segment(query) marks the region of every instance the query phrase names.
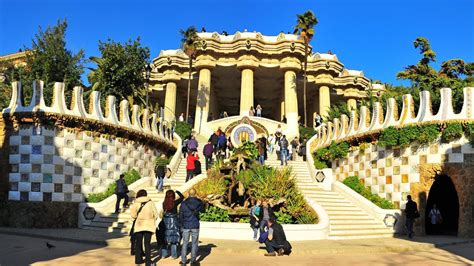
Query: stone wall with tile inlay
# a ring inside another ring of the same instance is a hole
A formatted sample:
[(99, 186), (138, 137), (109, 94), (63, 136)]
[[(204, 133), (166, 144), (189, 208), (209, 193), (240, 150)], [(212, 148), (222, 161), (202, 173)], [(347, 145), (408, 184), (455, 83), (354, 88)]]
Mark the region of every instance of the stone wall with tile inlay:
[(140, 143), (122, 138), (99, 134), (87, 131), (76, 130), (51, 126), (36, 126), (32, 125), (22, 125), (11, 133), (8, 141), (10, 154), (9, 159), (9, 179), (10, 185), (9, 200), (36, 201), (65, 201), (82, 202), (86, 194), (106, 191), (107, 186), (118, 178), (120, 174), (133, 168), (139, 171), (141, 176), (149, 176), (153, 174), (153, 163), (160, 151), (156, 149)]
[(370, 187), (372, 192), (395, 203), (398, 207), (403, 206), (406, 200), (406, 196), (410, 193), (412, 185), (420, 182), (420, 165), (427, 164), (459, 163), (470, 164), (474, 156), (474, 148), (471, 147), (468, 140), (464, 138), (448, 143), (442, 143), (438, 141), (429, 145), (420, 145), (415, 143), (406, 148), (400, 147), (385, 147), (374, 144), (367, 144), (365, 149), (357, 149), (350, 151), (347, 157), (343, 159), (336, 160), (332, 162), (332, 169), (337, 180), (341, 181), (350, 176), (358, 176), (365, 186)]

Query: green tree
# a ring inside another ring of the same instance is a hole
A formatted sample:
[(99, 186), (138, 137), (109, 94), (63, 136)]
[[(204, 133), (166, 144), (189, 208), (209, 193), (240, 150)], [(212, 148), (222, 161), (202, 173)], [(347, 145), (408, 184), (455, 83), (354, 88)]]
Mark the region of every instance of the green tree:
[(188, 85), (187, 92), (186, 115), (186, 120), (188, 123), (189, 113), (190, 95), (191, 83), (192, 69), (193, 59), (195, 58), (197, 49), (199, 48), (200, 44), (199, 40), (201, 40), (197, 34), (197, 30), (194, 26), (190, 26), (185, 30), (181, 29), (180, 32), (182, 39), (181, 38), (182, 48), (184, 52), (185, 52), (189, 59), (189, 68)]
[(142, 47), (139, 37), (135, 40), (129, 40), (124, 43), (119, 43), (109, 39), (105, 42), (99, 41), (99, 50), (101, 53), (101, 57), (91, 57), (90, 60), (96, 64), (96, 68), (92, 68), (88, 76), (89, 83), (92, 84), (92, 89), (100, 91), (102, 95), (113, 95), (119, 100), (127, 99), (131, 104), (136, 103), (143, 106), (146, 102), (145, 98), (146, 92), (145, 84), (146, 78), (144, 74), (150, 58), (150, 52), (148, 47)]
[(304, 69), (303, 91), (304, 119), (304, 126), (307, 127), (307, 103), (306, 99), (307, 95), (306, 91), (307, 83), (307, 60), (309, 47), (309, 43), (314, 35), (314, 27), (318, 22), (318, 21), (314, 14), (310, 9), (304, 13), (297, 15), (297, 22), (294, 28), (294, 34), (299, 34), (300, 38), (303, 42), (305, 46)]
[(46, 104), (51, 104), (52, 98), (52, 90), (54, 82), (65, 82), (66, 86), (66, 98), (70, 99), (72, 92), (72, 88), (81, 84), (80, 77), (84, 69), (84, 52), (82, 49), (76, 54), (66, 48), (66, 42), (65, 37), (68, 24), (66, 20), (58, 21), (56, 25), (52, 27), (48, 27), (44, 32), (40, 26), (38, 32), (32, 42), (31, 52), (27, 54), (27, 65), (25, 75), (21, 75), (24, 86), (27, 88), (31, 85), (31, 81), (35, 79), (44, 81), (45, 85), (44, 92)]

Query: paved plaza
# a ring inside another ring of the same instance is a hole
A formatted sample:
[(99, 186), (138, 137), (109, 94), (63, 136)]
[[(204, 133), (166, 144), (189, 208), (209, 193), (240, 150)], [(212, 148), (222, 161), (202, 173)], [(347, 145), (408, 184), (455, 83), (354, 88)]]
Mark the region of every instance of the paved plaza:
[[(396, 264), (419, 265), (444, 265), (448, 264), (465, 265), (472, 265), (474, 258), (474, 240), (451, 237), (416, 237), (413, 242), (402, 238), (394, 238), (332, 241), (328, 240), (319, 241), (293, 242), (294, 251), (290, 256), (276, 257), (263, 257), (265, 251), (261, 245), (252, 241), (237, 241), (201, 239), (198, 258), (201, 265), (317, 265), (321, 264), (330, 265), (392, 265)], [(50, 230), (43, 232), (51, 234), (53, 239), (61, 234), (71, 239), (55, 240), (37, 235), (33, 237), (17, 235), (18, 231), (6, 234), (7, 230), (3, 228), (0, 234), (0, 265), (119, 265), (133, 265), (134, 261), (127, 248), (127, 238), (120, 238), (109, 240), (106, 244), (93, 240), (92, 236), (82, 235), (82, 240), (71, 230)], [(154, 250), (153, 257), (161, 265), (177, 265), (179, 261), (171, 259), (161, 259)], [(46, 243), (54, 244), (55, 248), (47, 248)], [(27, 230), (23, 233), (32, 235)]]

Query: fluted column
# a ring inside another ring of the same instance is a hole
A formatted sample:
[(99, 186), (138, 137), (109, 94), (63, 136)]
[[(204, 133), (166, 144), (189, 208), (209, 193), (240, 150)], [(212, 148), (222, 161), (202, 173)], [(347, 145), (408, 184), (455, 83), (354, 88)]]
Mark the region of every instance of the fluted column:
[(254, 106), (254, 74), (252, 69), (246, 68), (242, 70), (241, 79), (241, 86), (240, 109), (240, 115), (243, 116), (247, 116), (249, 115), (249, 111), (251, 106)]
[(197, 96), (196, 105), (196, 113), (194, 119), (194, 129), (199, 133), (201, 132), (203, 125), (207, 123), (208, 116), (209, 110), (209, 105), (211, 89), (211, 73), (210, 69), (206, 68), (202, 68), (199, 72), (199, 79)]
[(174, 82), (170, 81), (166, 83), (165, 100), (164, 107), (165, 105), (164, 112), (165, 120), (169, 121), (173, 121), (174, 120), (176, 116), (175, 112), (176, 108), (176, 102), (177, 84)]
[(325, 85), (321, 85), (319, 89), (319, 113), (322, 118), (326, 118), (327, 117), (330, 106), (330, 94), (329, 87)]
[(298, 107), (296, 81), (296, 75), (295, 71), (291, 70), (286, 70), (284, 75), (285, 105), (285, 114), (287, 121), (287, 130), (286, 134), (293, 137), (298, 135)]
[(347, 101), (347, 105), (349, 110), (356, 110), (357, 108), (357, 103), (356, 99), (353, 98), (349, 98)]

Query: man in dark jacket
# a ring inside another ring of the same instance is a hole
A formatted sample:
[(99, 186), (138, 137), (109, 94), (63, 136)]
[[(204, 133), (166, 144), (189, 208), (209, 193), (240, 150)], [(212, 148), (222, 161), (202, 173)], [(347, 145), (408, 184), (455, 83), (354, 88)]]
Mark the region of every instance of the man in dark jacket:
[(288, 148), (289, 144), (288, 140), (287, 140), (285, 135), (283, 135), (279, 142), (280, 150), (280, 158), (281, 164), (282, 166), (285, 162), (285, 165), (289, 164), (287, 163), (288, 157)]
[(190, 263), (192, 264), (196, 262), (197, 253), (198, 249), (198, 242), (200, 222), (199, 221), (199, 213), (203, 206), (202, 201), (197, 198), (195, 189), (190, 189), (189, 196), (186, 200), (182, 202), (179, 215), (180, 220), (182, 228), (183, 237), (183, 241), (181, 253), (181, 260), (180, 264), (185, 265), (187, 261), (187, 244), (188, 246), (190, 235), (192, 239), (191, 258)]
[(281, 256), (285, 254), (289, 254), (291, 251), (291, 246), (287, 240), (283, 228), (280, 224), (276, 222), (274, 218), (268, 219), (268, 236), (265, 242), (266, 249), (268, 253), (265, 254), (265, 256), (277, 256), (275, 255)]
[(418, 211), (416, 202), (413, 201), (411, 195), (407, 196), (408, 203), (407, 201), (405, 209), (406, 221), (406, 226), (408, 233), (408, 237), (412, 239), (414, 234), (413, 230), (413, 226), (415, 219), (419, 217), (419, 213)]
[(119, 210), (120, 202), (123, 198), (124, 199), (123, 208), (125, 209), (128, 205), (129, 198), (127, 194), (129, 191), (128, 192), (128, 187), (124, 179), (124, 174), (121, 174), (119, 178), (116, 182), (116, 184), (115, 193), (117, 197), (115, 209), (115, 213), (119, 213)]
[(208, 141), (212, 143), (213, 147), (214, 153), (217, 153), (218, 147), (218, 141), (219, 137), (215, 131), (210, 137)]
[(212, 143), (209, 141), (203, 148), (203, 154), (205, 158), (206, 168), (206, 170), (208, 170), (212, 162), (212, 158), (214, 150), (213, 147)]
[(156, 160), (155, 165), (155, 174), (157, 179), (156, 186), (157, 189), (159, 193), (163, 192), (164, 179), (166, 171), (166, 168), (168, 161), (165, 154), (163, 154)]

